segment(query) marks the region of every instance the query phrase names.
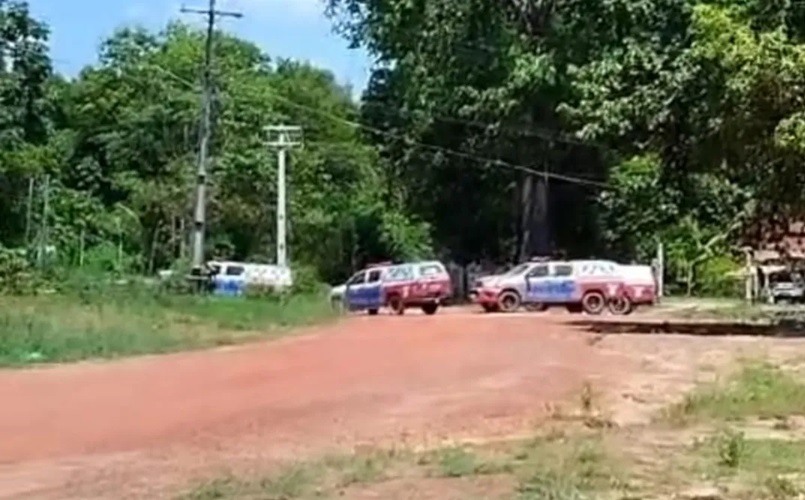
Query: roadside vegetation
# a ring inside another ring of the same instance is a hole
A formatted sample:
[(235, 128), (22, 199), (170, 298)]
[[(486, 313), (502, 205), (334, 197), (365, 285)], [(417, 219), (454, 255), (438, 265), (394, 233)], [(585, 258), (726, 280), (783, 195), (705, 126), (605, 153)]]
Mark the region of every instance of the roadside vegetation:
[(51, 268), (51, 274), (36, 272), (16, 278), (17, 293), (0, 294), (0, 366), (16, 366), (39, 363), (66, 362), (88, 359), (109, 358), (213, 347), (275, 337), (291, 333), (294, 328), (335, 318), (336, 313), (328, 302), (325, 289), (316, 282), (306, 282), (303, 273), (293, 290), (282, 293), (248, 293), (243, 297), (221, 297), (188, 293), (186, 284), (178, 281), (148, 282), (136, 276), (130, 277), (100, 273), (61, 272)]
[(351, 497), (369, 494), (385, 495), (396, 499), (402, 486), (408, 494), (433, 495), (438, 492), (445, 498), (511, 498), (512, 493), (521, 500), (566, 500), (587, 498), (596, 491), (626, 489), (628, 485), (621, 482), (616, 462), (601, 435), (571, 436), (554, 433), (522, 442), (479, 446), (453, 446), (418, 452), (391, 450), (337, 456), (280, 467), (276, 472), (262, 477), (244, 478), (228, 476), (200, 484), (179, 498), (187, 500), (201, 500), (217, 498), (274, 499)]
[(226, 298), (197, 296), (162, 296), (119, 291), (115, 294), (89, 298), (72, 295), (61, 295), (22, 297), (0, 297), (0, 366), (13, 366), (33, 363), (74, 361), (98, 358), (109, 358), (221, 346), (275, 337), (289, 333), (293, 327), (306, 325), (332, 318), (334, 314), (325, 297), (314, 293), (291, 295), (287, 297)]
[(324, 498), (410, 498), (413, 493), (424, 497), (517, 500), (565, 500), (697, 498), (718, 499), (773, 500), (794, 499), (805, 492), (805, 383), (793, 373), (765, 362), (742, 360), (735, 372), (712, 384), (703, 385), (657, 414), (650, 424), (636, 428), (597, 424), (608, 419), (593, 389), (586, 383), (577, 401), (559, 410), (529, 439), (443, 447), (417, 451), (406, 449), (374, 450), (331, 456), (276, 467), (264, 475), (248, 476), (229, 475), (210, 481), (200, 482), (178, 497), (185, 500), (236, 498), (287, 499)]

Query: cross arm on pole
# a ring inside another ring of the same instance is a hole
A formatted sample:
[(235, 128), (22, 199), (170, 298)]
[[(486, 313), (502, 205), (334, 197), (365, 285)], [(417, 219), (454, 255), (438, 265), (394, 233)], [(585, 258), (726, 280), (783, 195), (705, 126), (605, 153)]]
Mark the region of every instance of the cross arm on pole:
[(242, 18), (243, 14), (241, 12), (218, 10), (201, 9), (182, 7), (180, 11), (182, 13), (193, 13), (198, 14), (219, 16), (226, 17)]
[(264, 129), (268, 136), (267, 146), (278, 148), (285, 147), (292, 147), (301, 146), (303, 139), (303, 130), (301, 126), (287, 125), (273, 125), (264, 127)]

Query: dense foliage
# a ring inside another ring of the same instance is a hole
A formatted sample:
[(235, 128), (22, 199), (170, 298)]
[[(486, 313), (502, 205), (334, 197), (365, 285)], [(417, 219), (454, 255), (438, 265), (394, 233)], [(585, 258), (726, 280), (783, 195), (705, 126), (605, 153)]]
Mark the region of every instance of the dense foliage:
[[(802, 207), (805, 66), (805, 3), (787, 0), (329, 0), (330, 12), (347, 38), (373, 52), (378, 64), (363, 103), (364, 120), (393, 134), (373, 136), (401, 188), (404, 207), (433, 224), (435, 239), (460, 260), (521, 256), (550, 250), (551, 242), (572, 255), (607, 254), (624, 259), (648, 259), (660, 240), (666, 244), (672, 271), (691, 287), (708, 281), (708, 269), (723, 275), (749, 223), (772, 213), (796, 213)], [(433, 145), (463, 152), (469, 156), (440, 155)]]
[[(82, 263), (111, 270), (152, 272), (187, 256), (200, 116), (200, 70), (203, 57), (203, 34), (182, 24), (172, 24), (159, 34), (131, 28), (114, 33), (103, 45), (97, 62), (69, 81), (52, 73), (47, 54), (47, 28), (29, 16), (25, 3), (2, 4), (0, 35), (7, 49), (2, 85), (3, 146), (0, 161), (0, 244), (10, 248), (55, 248), (56, 257), (75, 265)], [(251, 43), (220, 33), (216, 45), (213, 156), (210, 187), (208, 255), (270, 261), (275, 252), (276, 154), (267, 147), (264, 126), (289, 122), (304, 127), (304, 148), (291, 152), (289, 194), (291, 259), (317, 270), (322, 278), (335, 280), (366, 260), (428, 252), (428, 227), (405, 216), (387, 194), (389, 187), (380, 158), (352, 123), (359, 115), (349, 89), (339, 86), (328, 72), (290, 61), (272, 61)]]
[[(305, 127), (305, 148), (292, 152), (290, 249), (292, 261), (314, 268), (323, 279), (336, 279), (367, 260), (433, 255), (462, 263), (489, 259), (500, 263), (558, 249), (572, 256), (604, 255), (621, 259), (649, 259), (660, 240), (667, 248), (671, 273), (692, 290), (718, 286), (718, 277), (730, 269), (747, 224), (771, 213), (802, 209), (805, 149), (805, 3), (787, 0), (328, 0), (331, 17), (346, 37), (371, 51), (377, 63), (360, 104), (328, 72), (290, 61), (272, 60), (251, 43), (226, 34), (216, 36), (215, 117), (208, 254), (269, 261), (273, 252), (276, 165), (262, 129), (268, 124), (293, 123)], [(131, 29), (111, 34), (95, 62), (70, 81), (53, 73), (48, 56), (47, 27), (30, 16), (24, 3), (0, 1), (0, 42), (4, 46), (0, 85), (0, 244), (10, 248), (54, 246), (63, 261), (150, 272), (186, 256), (199, 125), (199, 84), (203, 34), (182, 24), (171, 24), (160, 34)]]

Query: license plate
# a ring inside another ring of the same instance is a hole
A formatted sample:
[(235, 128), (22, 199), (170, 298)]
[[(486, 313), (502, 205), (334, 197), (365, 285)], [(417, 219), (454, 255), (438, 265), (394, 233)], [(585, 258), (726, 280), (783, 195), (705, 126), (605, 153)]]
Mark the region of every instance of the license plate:
[(435, 292), (441, 291), (441, 287), (442, 288), (440, 284), (431, 284), (429, 285), (428, 286), (428, 291), (437, 291)]

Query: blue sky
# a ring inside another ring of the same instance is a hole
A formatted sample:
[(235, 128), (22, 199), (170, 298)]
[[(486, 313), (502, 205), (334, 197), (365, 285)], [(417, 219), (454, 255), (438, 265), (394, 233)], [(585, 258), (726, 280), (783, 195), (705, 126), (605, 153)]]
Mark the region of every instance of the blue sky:
[[(288, 57), (308, 61), (333, 72), (341, 83), (350, 84), (356, 91), (363, 90), (369, 75), (370, 61), (365, 52), (348, 49), (347, 41), (332, 32), (332, 23), (324, 16), (322, 0), (218, 0), (218, 9), (241, 11), (244, 15), (242, 19), (223, 18), (220, 26), (257, 44), (272, 57)], [(107, 0), (29, 0), (33, 14), (48, 23), (51, 29), (51, 53), (56, 70), (74, 76), (82, 67), (95, 61), (100, 42), (120, 26), (136, 24), (155, 29), (163, 28), (169, 19), (176, 18), (195, 23), (203, 23), (203, 16), (179, 13), (183, 4), (188, 7), (206, 7), (207, 0)]]

